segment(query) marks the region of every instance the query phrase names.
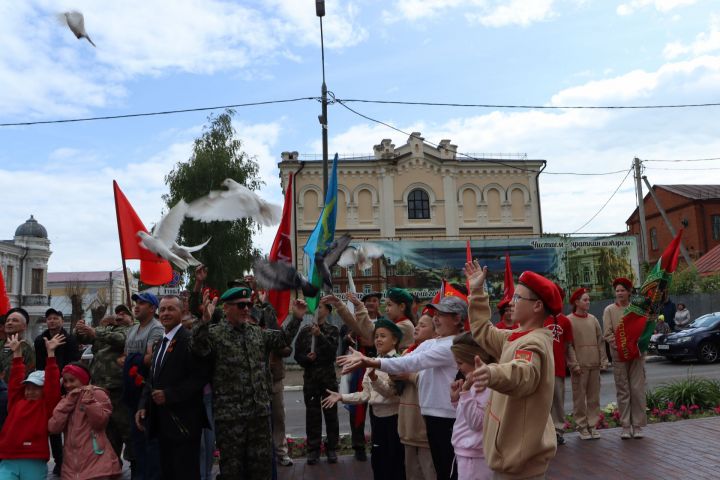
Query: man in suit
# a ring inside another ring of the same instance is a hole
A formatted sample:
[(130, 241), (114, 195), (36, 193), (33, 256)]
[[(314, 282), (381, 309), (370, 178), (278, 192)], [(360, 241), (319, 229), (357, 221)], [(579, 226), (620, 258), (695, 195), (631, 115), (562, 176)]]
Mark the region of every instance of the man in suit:
[(183, 312), (182, 298), (174, 296), (166, 296), (160, 301), (159, 308), (160, 321), (164, 328), (164, 337), (154, 345), (149, 375), (145, 383), (135, 420), (139, 429), (148, 431), (149, 438), (157, 438), (159, 442), (161, 474), (163, 479), (196, 479), (200, 477), (199, 455), (201, 430), (208, 425), (203, 403), (202, 390), (208, 379), (205, 361), (192, 354), (190, 347), (190, 334), (181, 324)]

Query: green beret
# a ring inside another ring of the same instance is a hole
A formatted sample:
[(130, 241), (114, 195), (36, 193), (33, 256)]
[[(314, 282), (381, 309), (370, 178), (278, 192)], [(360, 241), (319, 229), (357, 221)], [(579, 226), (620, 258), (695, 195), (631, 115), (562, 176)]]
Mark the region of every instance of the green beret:
[(252, 292), (250, 288), (244, 287), (234, 287), (225, 291), (220, 298), (221, 301), (226, 302), (233, 302), (239, 300), (250, 300)]
[(396, 324), (391, 321), (384, 318), (379, 318), (381, 319), (376, 320), (374, 326), (375, 331), (379, 328), (384, 328), (390, 331), (393, 336), (397, 339), (398, 343), (402, 341), (403, 335), (402, 331)]
[(386, 297), (395, 303), (404, 303), (407, 307), (411, 306), (413, 302), (413, 298), (411, 294), (407, 290), (399, 288), (391, 288), (387, 290)]

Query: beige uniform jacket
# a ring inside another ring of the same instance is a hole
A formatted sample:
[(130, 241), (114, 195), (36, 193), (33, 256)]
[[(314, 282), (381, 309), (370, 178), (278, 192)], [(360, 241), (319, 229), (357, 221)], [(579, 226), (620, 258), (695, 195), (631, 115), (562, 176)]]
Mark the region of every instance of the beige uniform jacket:
[(594, 368), (607, 367), (607, 358), (604, 340), (599, 323), (596, 317), (589, 313), (586, 317), (580, 317), (572, 313), (567, 316), (572, 325), (574, 349), (577, 363), (569, 363), (569, 367), (573, 368), (576, 364), (583, 368)]
[(551, 459), (555, 456), (557, 446), (554, 426), (550, 416), (555, 380), (552, 341), (552, 332), (546, 328), (538, 328), (513, 341), (507, 341), (513, 331), (496, 329), (490, 322), (491, 313), (487, 294), (479, 290), (472, 290), (469, 309), (471, 330), (474, 338), (492, 356), (499, 359), (499, 363), (489, 365), (491, 375), (489, 385), (492, 392), (485, 416), (483, 447), (488, 466), (505, 478), (524, 478), (544, 475)]
[[(374, 324), (370, 318), (367, 310), (364, 305), (356, 306), (354, 316), (343, 303), (337, 307), (337, 312), (343, 321), (357, 336), (361, 337), (364, 344), (369, 345), (374, 345)], [(403, 350), (413, 343), (414, 324), (409, 320), (405, 319), (395, 324), (402, 332), (403, 336), (400, 342), (399, 350)]]
[(613, 361), (619, 361), (618, 356), (617, 347), (615, 341), (615, 332), (622, 318), (625, 308), (613, 303), (606, 307), (603, 312), (603, 334), (605, 341), (609, 344), (611, 355)]

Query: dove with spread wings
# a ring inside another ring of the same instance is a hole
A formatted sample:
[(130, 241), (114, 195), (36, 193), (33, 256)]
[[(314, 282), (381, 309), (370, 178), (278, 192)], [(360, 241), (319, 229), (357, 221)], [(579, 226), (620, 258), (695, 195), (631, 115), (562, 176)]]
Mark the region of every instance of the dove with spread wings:
[(84, 17), (81, 12), (73, 10), (73, 11), (64, 12), (57, 15), (58, 20), (63, 24), (68, 26), (77, 39), (85, 38), (93, 47), (97, 47), (90, 38), (85, 29), (84, 22)]
[(349, 247), (344, 250), (337, 263), (340, 266), (344, 268), (348, 268), (356, 264), (360, 270), (366, 270), (372, 266), (372, 260), (382, 257), (384, 253), (379, 246), (369, 243), (364, 243), (356, 247)]
[(203, 222), (220, 221), (233, 221), (245, 218), (249, 218), (264, 226), (270, 226), (277, 225), (280, 221), (282, 213), (282, 206), (270, 203), (261, 198), (255, 192), (229, 178), (221, 183), (227, 190), (210, 191), (207, 195), (192, 202), (188, 205), (186, 216)]

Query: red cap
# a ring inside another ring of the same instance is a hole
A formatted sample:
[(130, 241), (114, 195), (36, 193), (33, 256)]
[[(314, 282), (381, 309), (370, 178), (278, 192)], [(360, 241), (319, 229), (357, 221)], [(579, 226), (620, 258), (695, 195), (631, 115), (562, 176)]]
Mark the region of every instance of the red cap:
[(623, 277), (619, 277), (614, 280), (612, 284), (612, 285), (614, 289), (617, 285), (621, 285), (624, 286), (627, 290), (631, 291), (633, 287), (633, 286), (632, 282), (628, 279)]
[(562, 311), (562, 306), (563, 302), (557, 287), (553, 282), (542, 276), (532, 271), (524, 271), (519, 278), (519, 282), (535, 293), (552, 315), (556, 315)]
[(585, 293), (588, 293), (588, 290), (582, 287), (573, 292), (570, 298), (570, 302), (569, 302), (571, 306), (574, 306), (575, 302), (581, 298)]
[(510, 304), (512, 300), (508, 298), (503, 298), (497, 305), (496, 307), (498, 311), (502, 311), (503, 310), (510, 305)]

